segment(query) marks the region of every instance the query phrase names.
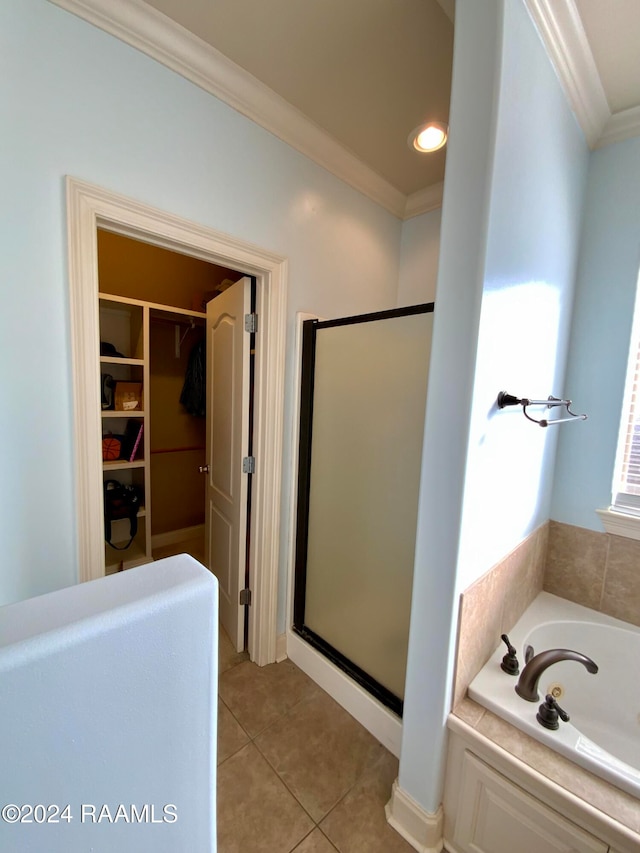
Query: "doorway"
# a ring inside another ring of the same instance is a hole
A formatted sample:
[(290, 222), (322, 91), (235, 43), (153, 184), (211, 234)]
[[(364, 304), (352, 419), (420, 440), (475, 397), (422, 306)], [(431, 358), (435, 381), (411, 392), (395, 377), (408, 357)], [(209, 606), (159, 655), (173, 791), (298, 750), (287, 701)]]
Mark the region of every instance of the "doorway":
[(255, 358), (254, 455), (258, 463), (253, 482), (253, 508), (251, 526), (253, 587), (247, 646), (251, 659), (260, 665), (275, 661), (276, 649), (283, 410), (285, 330), (286, 259), (223, 234), (73, 178), (67, 178), (67, 200), (71, 329), (75, 421), (76, 489), (79, 581), (101, 577), (103, 561), (102, 462), (100, 451), (101, 438), (97, 258), (97, 234), (98, 228), (168, 249), (256, 277), (256, 309), (263, 334), (256, 335)]
[[(250, 589), (250, 554), (247, 548), (251, 473), (242, 471), (242, 458), (250, 456), (251, 435), (252, 355), (254, 334), (245, 332), (244, 318), (251, 313), (254, 281), (235, 270), (99, 228), (97, 233), (101, 350), (124, 350), (108, 360), (101, 357), (101, 366), (110, 372), (105, 377), (119, 390), (134, 370), (143, 381), (142, 410), (133, 425), (143, 427), (146, 440), (135, 470), (130, 470), (127, 453), (104, 463), (106, 479), (113, 484), (134, 474), (142, 488), (140, 518), (135, 539), (121, 529), (121, 545), (105, 546), (107, 573), (178, 553), (188, 553), (205, 565), (218, 577), (220, 594), (220, 620), (238, 653), (247, 645), (248, 603), (239, 603), (240, 591)], [(126, 334), (120, 344), (118, 318), (129, 319), (131, 312), (143, 312), (140, 333), (143, 366), (130, 367), (123, 356), (129, 342)], [(103, 435), (117, 442), (125, 422), (103, 403)]]

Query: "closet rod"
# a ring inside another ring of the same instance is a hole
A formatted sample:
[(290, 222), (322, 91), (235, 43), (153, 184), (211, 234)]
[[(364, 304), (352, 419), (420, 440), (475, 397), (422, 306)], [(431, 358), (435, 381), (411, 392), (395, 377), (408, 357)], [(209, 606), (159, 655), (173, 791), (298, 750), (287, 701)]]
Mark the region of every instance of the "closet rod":
[(150, 316), (150, 322), (168, 325), (185, 325), (191, 328), (195, 326), (199, 328), (204, 328), (205, 322), (205, 317), (199, 316), (193, 317), (189, 315), (181, 315), (175, 314), (169, 317)]

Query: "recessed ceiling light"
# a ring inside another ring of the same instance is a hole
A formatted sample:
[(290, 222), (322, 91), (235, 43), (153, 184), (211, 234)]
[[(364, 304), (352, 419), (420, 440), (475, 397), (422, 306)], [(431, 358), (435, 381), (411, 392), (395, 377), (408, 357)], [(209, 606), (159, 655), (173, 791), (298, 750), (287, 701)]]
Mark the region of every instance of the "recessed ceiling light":
[(422, 153), (432, 152), (438, 150), (444, 146), (447, 140), (448, 128), (446, 124), (438, 122), (428, 122), (414, 129), (408, 138), (408, 143), (409, 147)]

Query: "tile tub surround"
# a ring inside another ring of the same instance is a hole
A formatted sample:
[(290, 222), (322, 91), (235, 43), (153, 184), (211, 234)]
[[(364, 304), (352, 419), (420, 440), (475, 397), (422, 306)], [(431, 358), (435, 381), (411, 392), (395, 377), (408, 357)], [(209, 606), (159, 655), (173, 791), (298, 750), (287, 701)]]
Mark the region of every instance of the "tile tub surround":
[(520, 731), (467, 697), (466, 692), (469, 683), (494, 652), (502, 632), (508, 632), (542, 589), (551, 593), (640, 626), (640, 541), (551, 521), (537, 530), (463, 593), (460, 608), (453, 718), (459, 720), (474, 731), (585, 804), (585, 809), (595, 809), (603, 820), (612, 820), (625, 837), (629, 832), (638, 834), (636, 841), (640, 847), (640, 801), (587, 771)]
[(468, 685), (493, 653), (502, 633), (508, 633), (529, 605), (542, 590), (628, 622), (640, 626), (640, 541), (607, 533), (602, 533), (550, 520), (535, 531), (462, 594), (458, 630), (458, 644), (453, 702), (454, 707), (464, 698)]
[(501, 634), (509, 631), (543, 588), (548, 534), (548, 523), (539, 527), (502, 560), (462, 593), (458, 629), (458, 642), (453, 702), (454, 707), (464, 698), (468, 685), (495, 650)]
[(607, 533), (602, 533), (550, 520), (546, 570), (543, 590), (631, 623), (640, 627), (640, 541)]

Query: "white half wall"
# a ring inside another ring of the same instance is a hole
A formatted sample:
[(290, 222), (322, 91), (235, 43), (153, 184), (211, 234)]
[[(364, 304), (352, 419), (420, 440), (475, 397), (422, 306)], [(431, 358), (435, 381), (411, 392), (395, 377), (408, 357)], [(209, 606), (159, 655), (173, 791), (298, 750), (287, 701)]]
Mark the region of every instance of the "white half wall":
[(179, 849), (213, 853), (216, 849), (216, 766), (217, 744), (218, 591), (215, 577), (189, 556), (182, 555), (0, 608), (0, 751), (4, 771), (0, 774), (0, 804), (47, 805), (46, 811), (22, 812), (31, 822), (9, 821), (16, 809), (5, 810), (0, 821), (0, 849), (25, 853), (66, 853), (83, 850), (116, 850), (122, 853), (176, 853)]

